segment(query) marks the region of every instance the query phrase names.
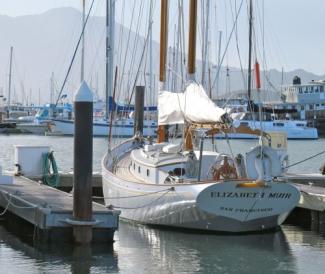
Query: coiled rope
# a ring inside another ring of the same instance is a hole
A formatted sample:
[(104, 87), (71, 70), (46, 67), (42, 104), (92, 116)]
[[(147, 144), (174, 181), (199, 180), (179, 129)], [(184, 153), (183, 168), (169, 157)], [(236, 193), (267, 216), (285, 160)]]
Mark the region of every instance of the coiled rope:
[[(53, 151), (50, 152), (42, 154), (42, 179), (44, 184), (54, 187), (57, 187), (59, 184), (60, 180), (57, 166), (53, 153)], [(52, 168), (52, 173), (51, 171)]]

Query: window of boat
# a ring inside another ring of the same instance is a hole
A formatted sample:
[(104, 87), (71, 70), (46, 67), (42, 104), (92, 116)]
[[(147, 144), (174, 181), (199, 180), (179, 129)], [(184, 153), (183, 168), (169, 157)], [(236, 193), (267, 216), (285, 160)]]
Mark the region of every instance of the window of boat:
[(138, 173), (141, 173), (141, 169), (139, 165), (138, 168)]
[(304, 105), (301, 105), (301, 110), (304, 110), (305, 109)]
[(313, 93), (314, 89), (314, 87), (310, 87), (310, 93)]
[(148, 169), (147, 169), (147, 174), (148, 178), (150, 174), (150, 170)]
[(241, 122), (240, 125), (247, 126), (250, 124), (247, 122)]
[(325, 106), (325, 103), (322, 103), (321, 106)]
[(302, 88), (300, 86), (299, 91), (299, 93), (302, 93)]
[(317, 109), (320, 105), (318, 104), (317, 104), (315, 105)]
[(317, 87), (315, 87), (315, 92), (318, 93), (319, 92), (319, 88)]
[(310, 110), (313, 110), (314, 109), (314, 105), (312, 104), (310, 104), (309, 107)]
[(324, 92), (324, 86), (320, 86), (320, 92)]
[(300, 127), (304, 127), (305, 125), (301, 123), (297, 123), (296, 126)]
[(305, 87), (304, 93), (308, 93), (308, 87)]
[(276, 122), (278, 123), (273, 123), (274, 126), (279, 126), (283, 127), (284, 125), (284, 123), (282, 123)]

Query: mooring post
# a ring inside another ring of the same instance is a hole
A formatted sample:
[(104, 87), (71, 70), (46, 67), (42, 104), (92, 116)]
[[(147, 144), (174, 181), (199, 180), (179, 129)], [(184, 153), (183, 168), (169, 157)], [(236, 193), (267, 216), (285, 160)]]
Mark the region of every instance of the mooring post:
[(143, 130), (144, 110), (144, 97), (145, 87), (143, 86), (136, 86), (135, 101), (134, 129), (134, 135), (139, 134), (142, 136), (143, 136)]
[(85, 81), (83, 81), (79, 89), (75, 94), (74, 99), (75, 125), (74, 134), (74, 167), (73, 190), (73, 217), (76, 222), (73, 227), (73, 234), (75, 242), (80, 243), (90, 243), (92, 239), (92, 226), (86, 222), (92, 222), (92, 161), (93, 139), (93, 95)]

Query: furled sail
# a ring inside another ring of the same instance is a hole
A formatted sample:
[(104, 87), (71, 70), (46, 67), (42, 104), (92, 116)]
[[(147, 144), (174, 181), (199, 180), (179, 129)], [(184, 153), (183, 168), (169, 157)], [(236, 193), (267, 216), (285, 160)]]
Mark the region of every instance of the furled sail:
[(202, 85), (195, 83), (190, 83), (187, 87), (184, 93), (177, 93), (165, 91), (161, 91), (158, 96), (158, 125), (182, 124), (185, 122), (207, 124), (211, 124), (223, 122), (222, 118), (226, 112), (222, 109), (216, 106), (213, 102), (207, 95)]

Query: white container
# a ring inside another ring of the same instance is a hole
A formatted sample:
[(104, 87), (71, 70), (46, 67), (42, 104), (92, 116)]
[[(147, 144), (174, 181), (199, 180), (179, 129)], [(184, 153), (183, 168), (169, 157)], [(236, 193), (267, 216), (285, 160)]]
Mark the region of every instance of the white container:
[(42, 174), (42, 154), (50, 152), (50, 147), (48, 146), (31, 146), (15, 145), (15, 155), (14, 160), (15, 158), (15, 164), (18, 164), (20, 168), (20, 172), (25, 176), (41, 176)]
[(0, 165), (0, 185), (14, 184), (13, 183), (13, 176), (3, 175), (2, 174), (2, 168)]

